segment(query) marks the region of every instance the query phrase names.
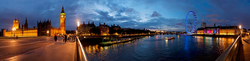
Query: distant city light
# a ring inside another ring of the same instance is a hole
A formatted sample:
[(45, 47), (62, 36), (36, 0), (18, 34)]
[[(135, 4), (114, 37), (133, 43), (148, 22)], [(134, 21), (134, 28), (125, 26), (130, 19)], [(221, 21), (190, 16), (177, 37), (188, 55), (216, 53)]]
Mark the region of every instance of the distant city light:
[(46, 32), (49, 33), (49, 31)]

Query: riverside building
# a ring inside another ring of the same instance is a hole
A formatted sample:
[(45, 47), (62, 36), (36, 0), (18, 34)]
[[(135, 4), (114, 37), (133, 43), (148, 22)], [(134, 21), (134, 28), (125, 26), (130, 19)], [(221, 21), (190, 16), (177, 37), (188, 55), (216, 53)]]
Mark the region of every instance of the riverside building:
[(13, 18), (13, 28), (12, 26), (11, 30), (2, 29), (2, 36), (10, 37), (11, 36), (25, 37), (34, 36), (54, 36), (56, 34), (66, 34), (65, 29), (65, 24), (66, 16), (64, 11), (64, 7), (62, 7), (62, 10), (60, 16), (60, 28), (52, 27), (51, 24), (51, 20), (48, 19), (48, 20), (41, 21), (40, 19), (40, 22), (37, 22), (37, 27), (34, 26), (33, 28), (28, 28), (28, 24), (27, 19), (26, 17), (25, 24), (22, 25), (22, 29), (20, 26), (19, 19), (15, 18), (14, 20)]
[[(215, 26), (215, 25), (212, 27), (202, 27), (197, 29), (197, 33), (195, 34), (202, 35), (239, 35), (240, 34), (240, 30), (238, 26), (229, 26), (231, 25), (223, 26)], [(201, 25), (206, 26), (204, 24)]]

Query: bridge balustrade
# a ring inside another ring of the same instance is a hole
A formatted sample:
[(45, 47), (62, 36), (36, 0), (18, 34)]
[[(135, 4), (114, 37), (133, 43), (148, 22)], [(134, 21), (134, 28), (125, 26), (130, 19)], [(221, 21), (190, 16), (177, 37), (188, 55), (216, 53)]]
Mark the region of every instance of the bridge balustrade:
[(79, 41), (79, 37), (77, 37), (76, 40), (76, 47), (75, 54), (74, 61), (89, 61), (88, 57), (82, 45), (80, 39)]
[(241, 40), (241, 35), (239, 35), (233, 43), (220, 55), (216, 60), (217, 61), (236, 61), (236, 60), (238, 53), (240, 45), (241, 43), (242, 45)]

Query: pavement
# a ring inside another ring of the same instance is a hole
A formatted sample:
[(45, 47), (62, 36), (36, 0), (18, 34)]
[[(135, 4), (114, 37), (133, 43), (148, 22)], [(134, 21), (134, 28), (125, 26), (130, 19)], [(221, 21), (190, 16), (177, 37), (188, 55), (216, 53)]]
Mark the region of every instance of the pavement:
[[(20, 39), (4, 40), (0, 40), (0, 61), (72, 61), (74, 60), (75, 48), (75, 42), (69, 41), (66, 42), (66, 43), (62, 41), (62, 37), (58, 38), (58, 42), (55, 42), (53, 39), (53, 37), (50, 37), (46, 38), (38, 38)], [(8, 42), (13, 40), (17, 42), (16, 43)], [(6, 43), (7, 41), (7, 45)], [(3, 44), (5, 45), (2, 45)], [(21, 51), (23, 52), (20, 52)]]
[[(19, 36), (18, 39), (31, 38), (40, 38), (49, 37), (47, 36), (31, 36), (23, 37)], [(13, 37), (4, 37), (0, 36), (0, 39), (15, 39), (15, 37), (11, 36)], [(49, 36), (52, 37), (54, 36)]]
[(240, 45), (239, 53), (238, 58), (238, 60), (236, 61), (250, 61), (250, 36), (244, 36), (246, 37), (242, 37), (242, 45)]

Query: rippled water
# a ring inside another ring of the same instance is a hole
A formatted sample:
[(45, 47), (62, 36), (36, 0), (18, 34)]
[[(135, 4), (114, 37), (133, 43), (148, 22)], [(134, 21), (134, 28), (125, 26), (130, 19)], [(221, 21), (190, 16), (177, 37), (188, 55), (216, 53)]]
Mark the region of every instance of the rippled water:
[[(112, 45), (113, 46), (100, 46), (96, 45), (92, 46), (85, 46), (85, 51), (87, 52), (88, 56), (91, 61), (103, 61), (101, 60), (110, 61), (169, 61), (167, 60), (176, 61), (180, 61), (178, 60), (185, 61), (194, 61), (192, 60), (199, 61), (213, 61), (230, 45), (234, 40), (234, 38), (217, 37), (213, 37), (193, 36), (188, 36), (168, 35), (156, 35), (154, 36), (148, 36), (144, 38), (130, 42)], [(164, 40), (165, 37), (170, 37), (172, 36), (176, 38), (173, 40)]]

